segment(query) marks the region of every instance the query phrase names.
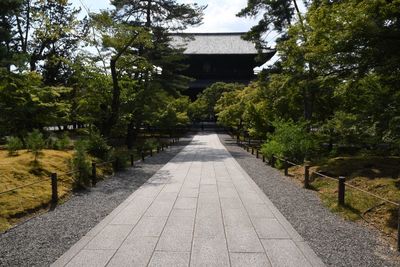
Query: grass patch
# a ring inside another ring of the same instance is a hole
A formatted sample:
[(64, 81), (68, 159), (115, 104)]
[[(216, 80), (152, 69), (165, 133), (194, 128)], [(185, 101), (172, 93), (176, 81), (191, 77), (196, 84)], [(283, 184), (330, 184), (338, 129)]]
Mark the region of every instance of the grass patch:
[[(330, 210), (339, 214), (346, 219), (354, 221), (367, 221), (377, 228), (387, 236), (396, 237), (397, 233), (398, 208), (392, 204), (384, 203), (383, 201), (348, 187), (346, 187), (345, 201), (346, 205), (342, 207), (338, 205), (338, 182), (319, 177), (313, 172), (317, 171), (330, 176), (335, 177), (341, 175), (345, 176), (348, 183), (384, 198), (399, 203), (400, 201), (400, 157), (338, 157), (326, 160), (311, 168), (312, 189), (320, 193), (321, 200)], [(289, 169), (289, 174), (298, 181), (303, 181), (303, 168), (299, 167), (293, 167)]]
[[(4, 150), (0, 150), (0, 192), (37, 182), (39, 183), (0, 195), (0, 232), (3, 232), (24, 218), (49, 206), (51, 198), (51, 187), (50, 174), (54, 172), (59, 174), (58, 183), (58, 194), (61, 200), (66, 198), (72, 191), (74, 187), (74, 179), (72, 175), (59, 175), (71, 171), (71, 160), (73, 155), (73, 151), (68, 151), (50, 150), (46, 149), (41, 151), (41, 155), (38, 161), (34, 163), (34, 156), (26, 150), (22, 150), (18, 151), (18, 155), (10, 156), (8, 152)], [(110, 166), (105, 166), (98, 169), (98, 176), (101, 177), (112, 172)]]

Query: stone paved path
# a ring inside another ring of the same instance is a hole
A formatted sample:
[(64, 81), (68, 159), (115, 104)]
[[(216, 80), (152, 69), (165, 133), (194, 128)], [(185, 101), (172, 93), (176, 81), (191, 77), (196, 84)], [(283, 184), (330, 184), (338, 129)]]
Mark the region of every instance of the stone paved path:
[(136, 191), (109, 215), (53, 264), (53, 266), (211, 266), (324, 266), (321, 261), (245, 172), (226, 150), (219, 140), (216, 134), (196, 135), (191, 144), (186, 147), (173, 159), (155, 174), (149, 181)]

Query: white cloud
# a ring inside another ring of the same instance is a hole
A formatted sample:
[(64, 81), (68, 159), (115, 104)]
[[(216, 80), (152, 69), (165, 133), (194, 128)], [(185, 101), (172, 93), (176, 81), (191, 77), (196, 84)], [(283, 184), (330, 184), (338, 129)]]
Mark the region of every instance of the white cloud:
[[(197, 27), (191, 28), (186, 31), (191, 32), (243, 32), (248, 31), (251, 27), (257, 23), (257, 20), (237, 17), (236, 14), (247, 5), (247, 0), (178, 0), (178, 2), (185, 3), (196, 3), (200, 5), (209, 5), (205, 11), (205, 14), (203, 24)], [(92, 12), (96, 12), (101, 9), (112, 8), (108, 0), (69, 0), (75, 6), (82, 7), (82, 3)], [(84, 16), (87, 13), (83, 10)]]
[(186, 0), (182, 0), (179, 2), (188, 3), (197, 3), (202, 5), (206, 4), (208, 6), (205, 12), (204, 20), (202, 25), (186, 30), (193, 32), (243, 32), (248, 31), (251, 27), (257, 23), (257, 20), (237, 17), (236, 14), (243, 8), (247, 5), (247, 0), (214, 0), (204, 1)]

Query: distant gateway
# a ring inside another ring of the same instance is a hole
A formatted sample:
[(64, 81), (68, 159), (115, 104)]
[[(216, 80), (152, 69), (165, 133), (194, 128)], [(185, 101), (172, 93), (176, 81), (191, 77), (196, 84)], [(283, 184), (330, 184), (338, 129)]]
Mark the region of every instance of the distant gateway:
[[(235, 33), (196, 33), (172, 34), (172, 46), (179, 48), (185, 48), (184, 54), (188, 57), (184, 62), (190, 66), (182, 74), (196, 79), (194, 82), (190, 83), (189, 88), (185, 94), (189, 96), (193, 101), (196, 98), (197, 94), (207, 87), (216, 82), (223, 82), (248, 84), (254, 77), (254, 68), (264, 63), (256, 62), (255, 58), (258, 54), (254, 44), (241, 38), (244, 33), (237, 32)], [(273, 56), (274, 51), (270, 50), (265, 52), (267, 61)]]

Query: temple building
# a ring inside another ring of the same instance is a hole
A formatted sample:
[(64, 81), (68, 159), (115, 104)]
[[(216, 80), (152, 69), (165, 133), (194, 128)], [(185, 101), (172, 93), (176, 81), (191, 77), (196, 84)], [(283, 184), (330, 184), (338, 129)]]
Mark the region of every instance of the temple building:
[[(176, 34), (172, 35), (172, 42), (173, 46), (186, 49), (184, 51), (186, 58), (185, 63), (189, 66), (182, 74), (193, 78), (196, 80), (191, 82), (186, 93), (193, 101), (199, 93), (207, 87), (216, 82), (239, 83), (247, 84), (255, 77), (254, 68), (263, 64), (265, 62), (257, 62), (256, 57), (258, 53), (253, 43), (242, 39), (241, 37), (244, 33), (189, 33), (187, 34)], [(264, 58), (267, 60), (272, 57), (275, 51), (270, 50), (265, 52)]]

